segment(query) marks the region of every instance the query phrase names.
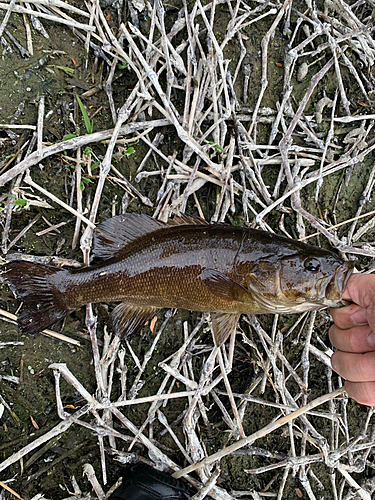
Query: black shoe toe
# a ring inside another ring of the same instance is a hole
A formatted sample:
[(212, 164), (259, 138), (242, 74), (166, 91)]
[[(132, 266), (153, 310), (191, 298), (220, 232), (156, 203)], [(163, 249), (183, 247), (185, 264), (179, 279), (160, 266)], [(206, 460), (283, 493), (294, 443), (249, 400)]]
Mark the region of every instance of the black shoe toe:
[(109, 500), (187, 500), (191, 498), (195, 492), (185, 481), (176, 479), (166, 473), (158, 471), (148, 466), (142, 464), (129, 468), (124, 475), (122, 485), (110, 496)]

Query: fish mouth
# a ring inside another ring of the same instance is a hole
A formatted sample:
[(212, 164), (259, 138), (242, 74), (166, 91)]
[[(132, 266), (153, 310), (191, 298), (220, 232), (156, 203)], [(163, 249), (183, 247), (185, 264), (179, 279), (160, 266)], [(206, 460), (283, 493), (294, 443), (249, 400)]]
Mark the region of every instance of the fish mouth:
[(343, 294), (350, 276), (354, 269), (354, 263), (347, 261), (341, 265), (337, 268), (332, 278), (328, 281), (325, 292), (325, 298), (329, 303), (328, 305), (331, 307), (337, 307), (346, 305), (350, 304), (341, 298)]
[(333, 275), (321, 280), (317, 288), (319, 291), (320, 298), (315, 299), (308, 299), (294, 307), (294, 312), (302, 312), (315, 310), (327, 307), (339, 307), (348, 305), (351, 303), (341, 298), (343, 294), (350, 276), (354, 269), (354, 264), (350, 262), (346, 261), (338, 267)]

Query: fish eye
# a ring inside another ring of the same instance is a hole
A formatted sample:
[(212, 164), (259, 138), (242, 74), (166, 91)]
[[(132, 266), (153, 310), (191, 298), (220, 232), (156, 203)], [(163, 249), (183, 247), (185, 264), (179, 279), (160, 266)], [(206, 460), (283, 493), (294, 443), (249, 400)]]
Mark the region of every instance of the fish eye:
[(313, 258), (309, 258), (305, 260), (304, 265), (305, 269), (310, 272), (315, 273), (319, 272), (320, 268), (320, 263), (318, 259)]

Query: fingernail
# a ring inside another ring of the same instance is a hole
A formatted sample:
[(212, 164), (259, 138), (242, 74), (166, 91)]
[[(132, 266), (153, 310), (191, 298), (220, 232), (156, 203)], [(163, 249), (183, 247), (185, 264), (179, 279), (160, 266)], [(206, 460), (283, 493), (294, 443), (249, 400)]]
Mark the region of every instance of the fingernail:
[(368, 322), (366, 316), (366, 310), (364, 309), (360, 309), (352, 315), (350, 317), (354, 324), (357, 325), (363, 325), (368, 324)]
[(375, 347), (375, 334), (372, 330), (367, 337), (368, 343), (371, 345), (369, 346)]

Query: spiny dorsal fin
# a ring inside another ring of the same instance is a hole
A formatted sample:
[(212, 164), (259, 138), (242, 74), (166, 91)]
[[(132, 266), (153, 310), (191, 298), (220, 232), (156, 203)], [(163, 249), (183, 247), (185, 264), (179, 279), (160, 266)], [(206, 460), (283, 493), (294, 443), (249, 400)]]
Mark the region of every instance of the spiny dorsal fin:
[(113, 217), (101, 223), (96, 229), (94, 233), (93, 244), (93, 251), (96, 256), (105, 259), (111, 258), (126, 245), (144, 235), (155, 231), (159, 229), (167, 227), (165, 223), (152, 218), (144, 214), (127, 213)]
[(178, 214), (180, 215), (175, 215), (174, 214), (173, 219), (169, 219), (167, 222), (168, 225), (209, 225), (209, 223), (205, 220), (200, 217), (183, 214)]
[(133, 241), (146, 234), (151, 233), (159, 229), (171, 226), (184, 225), (209, 225), (205, 220), (200, 218), (181, 214), (171, 219), (166, 223), (162, 222), (144, 214), (127, 213), (113, 217), (105, 221), (98, 225), (94, 233), (93, 242), (93, 253), (98, 257), (104, 259), (108, 259), (112, 257), (124, 247)]

